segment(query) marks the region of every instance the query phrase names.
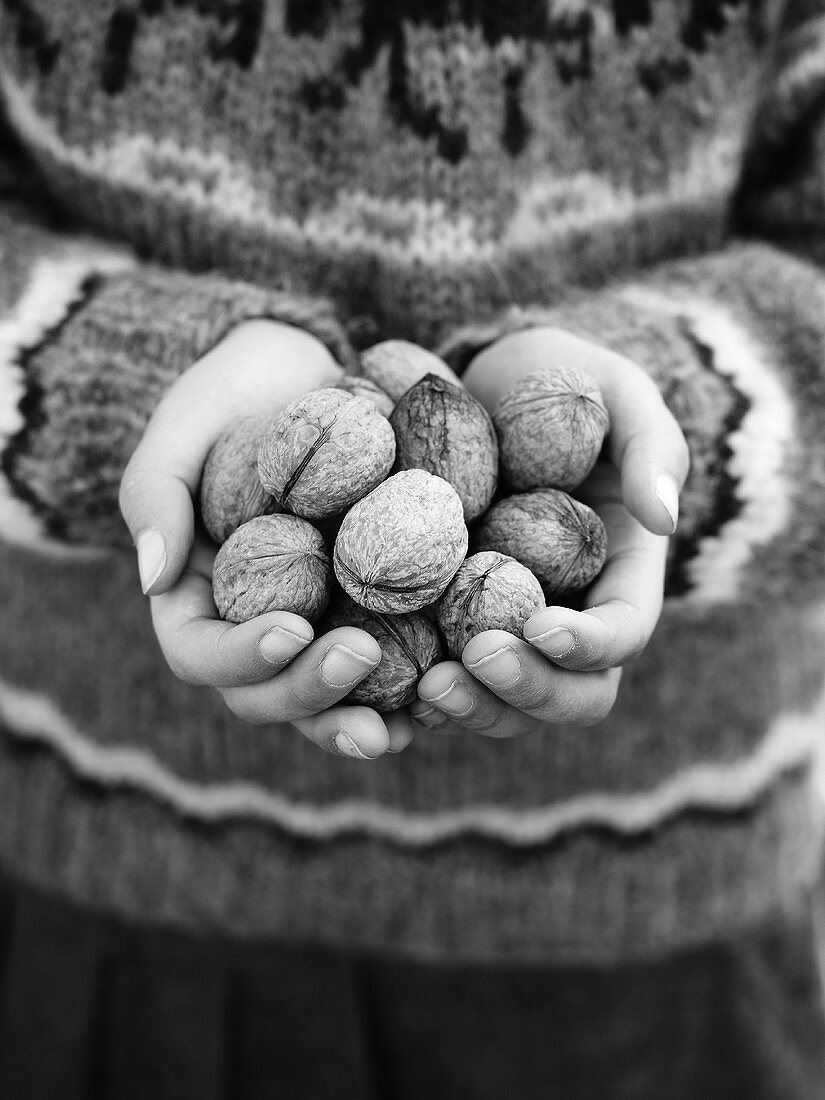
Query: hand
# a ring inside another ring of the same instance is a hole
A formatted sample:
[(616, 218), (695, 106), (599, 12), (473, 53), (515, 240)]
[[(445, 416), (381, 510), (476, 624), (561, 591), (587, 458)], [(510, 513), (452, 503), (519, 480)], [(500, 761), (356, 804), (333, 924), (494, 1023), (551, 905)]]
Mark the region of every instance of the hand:
[(596, 509), (607, 526), (609, 555), (601, 573), (588, 592), (584, 611), (553, 606), (537, 612), (525, 624), (522, 639), (501, 631), (487, 631), (470, 640), (462, 654), (462, 662), (446, 662), (433, 667), (419, 683), (419, 698), (409, 710), (423, 725), (438, 725), (447, 718), (462, 727), (500, 738), (558, 723), (589, 725), (604, 719), (614, 704), (623, 665), (644, 650), (661, 613), (667, 539), (676, 526), (679, 492), (688, 473), (689, 457), (683, 435), (649, 376), (630, 360), (566, 332), (546, 327), (510, 335), (478, 355), (463, 378), (468, 388), (488, 409), (522, 376), (553, 361), (581, 367), (596, 377), (610, 414), (609, 461), (600, 463), (575, 495)]
[(306, 391), (336, 382), (342, 373), (325, 347), (309, 333), (269, 320), (243, 323), (178, 379), (157, 407), (123, 477), (119, 505), (136, 544), (143, 591), (151, 597), (152, 621), (162, 650), (172, 671), (185, 682), (216, 687), (236, 716), (253, 723), (290, 722), (321, 748), (364, 760), (404, 748), (413, 735), (409, 717), (401, 713), (382, 717), (367, 707), (335, 706), (380, 661), (380, 646), (368, 633), (354, 628), (340, 628), (314, 641), (310, 623), (288, 612), (273, 612), (239, 625), (220, 621), (212, 598), (211, 577), (215, 547), (204, 538), (195, 538), (194, 501), (206, 456), (217, 439), (236, 419), (253, 414), (272, 415)]

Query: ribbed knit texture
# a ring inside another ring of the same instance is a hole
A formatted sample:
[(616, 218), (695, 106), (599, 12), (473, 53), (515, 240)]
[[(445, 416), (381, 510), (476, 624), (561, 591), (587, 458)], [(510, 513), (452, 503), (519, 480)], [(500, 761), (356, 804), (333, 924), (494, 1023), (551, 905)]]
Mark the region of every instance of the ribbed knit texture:
[[(825, 713), (825, 278), (816, 263), (774, 246), (821, 228), (824, 4), (795, 0), (772, 27), (762, 3), (383, 3), (348, 0), (209, 6), (186, 2), (49, 6), (1, 0), (0, 79), (10, 150), (0, 182), (0, 603), (0, 862), (14, 875), (127, 919), (452, 960), (599, 961), (646, 957), (728, 936), (794, 906), (820, 867)], [(535, 324), (559, 325), (628, 354), (653, 376), (689, 439), (693, 462), (669, 559), (667, 607), (649, 649), (626, 670), (616, 709), (602, 725), (498, 742), (457, 731), (420, 731), (409, 750), (367, 765), (325, 755), (288, 727), (247, 728), (208, 692), (175, 682), (157, 648), (116, 504), (119, 477), (156, 403), (176, 377), (242, 319), (268, 316), (308, 329), (352, 370), (358, 348), (384, 336), (409, 336), (439, 349), (459, 370), (501, 334)], [(729, 212), (738, 228), (775, 237), (774, 245), (731, 238)]]

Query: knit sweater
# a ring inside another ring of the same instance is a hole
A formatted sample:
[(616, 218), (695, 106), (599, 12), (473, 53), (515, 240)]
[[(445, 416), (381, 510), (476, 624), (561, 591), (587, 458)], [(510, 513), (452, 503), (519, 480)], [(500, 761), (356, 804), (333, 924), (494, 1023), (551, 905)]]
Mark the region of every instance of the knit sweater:
[[(130, 921), (446, 960), (607, 962), (653, 956), (720, 939), (796, 906), (819, 872), (822, 837), (821, 740), (825, 723), (825, 279), (817, 263), (825, 228), (825, 1), (790, 0), (783, 12), (760, 0), (451, 0), (213, 0), (0, 0), (0, 82), (6, 130), (0, 184), (0, 863), (9, 874)], [(382, 337), (408, 337), (440, 351), (459, 370), (500, 334), (535, 323), (555, 323), (623, 352), (651, 373), (687, 435), (693, 460), (668, 564), (668, 599), (653, 641), (626, 673), (612, 715), (594, 728), (557, 727), (508, 741), (422, 728), (406, 752), (367, 764), (323, 754), (287, 726), (252, 728), (236, 720), (213, 693), (176, 682), (157, 649), (117, 497), (119, 478), (155, 405), (173, 380), (242, 319), (280, 318), (314, 333), (351, 370), (359, 349)]]

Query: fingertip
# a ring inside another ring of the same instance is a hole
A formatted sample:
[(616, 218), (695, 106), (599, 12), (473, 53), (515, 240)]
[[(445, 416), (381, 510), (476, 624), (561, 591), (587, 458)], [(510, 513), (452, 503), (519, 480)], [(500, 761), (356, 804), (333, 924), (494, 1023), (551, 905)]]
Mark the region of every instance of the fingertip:
[[(367, 707), (348, 707), (344, 721), (339, 722), (333, 739), (334, 751), (363, 759), (374, 760), (384, 755), (390, 748), (390, 734), (386, 724), (378, 713)], [(355, 751), (348, 751), (350, 744), (355, 746)]]
[(383, 720), (388, 730), (389, 739), (388, 752), (394, 754), (400, 753), (412, 742), (414, 734), (410, 715), (405, 710), (398, 710), (383, 716)]
[(190, 557), (194, 540), (194, 507), (188, 492), (181, 483), (175, 482), (175, 492), (169, 491), (153, 512), (145, 509), (135, 529), (134, 543), (136, 551), (141, 588), (145, 595), (153, 596), (165, 593), (178, 581)]
[(672, 535), (675, 531), (677, 526), (679, 511), (679, 488), (675, 478), (667, 473), (657, 473), (653, 481), (653, 492), (663, 512), (660, 516), (662, 523), (663, 529), (654, 533)]
[(484, 631), (476, 635), (468, 641), (463, 650), (461, 656), (463, 666), (469, 670), (470, 666), (477, 664), (482, 659), (507, 646), (512, 646), (515, 636), (505, 631), (496, 629)]
[(312, 639), (296, 633), (277, 623), (268, 627), (259, 639), (258, 644), (259, 653), (268, 664), (278, 668), (289, 662), (309, 645)]
[(269, 627), (276, 627), (288, 634), (308, 644), (314, 640), (315, 632), (311, 623), (300, 615), (286, 611), (268, 612)]
[(165, 538), (160, 531), (153, 528), (149, 528), (141, 531), (135, 539), (135, 545), (138, 561), (138, 568), (142, 592), (146, 595), (159, 594), (162, 590), (159, 582), (166, 568), (168, 558)]

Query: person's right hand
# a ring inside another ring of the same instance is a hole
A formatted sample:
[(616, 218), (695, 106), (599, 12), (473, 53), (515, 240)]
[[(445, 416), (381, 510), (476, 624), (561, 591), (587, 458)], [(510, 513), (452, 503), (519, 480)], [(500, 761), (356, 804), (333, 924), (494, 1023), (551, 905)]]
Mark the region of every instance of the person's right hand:
[(313, 629), (305, 619), (287, 612), (271, 612), (239, 625), (220, 621), (212, 596), (211, 575), (216, 547), (195, 534), (194, 500), (209, 449), (234, 421), (248, 415), (275, 415), (288, 403), (311, 389), (334, 384), (343, 373), (325, 347), (307, 332), (277, 322), (251, 321), (239, 326), (182, 375), (160, 401), (123, 475), (120, 508), (135, 541), (143, 591), (150, 596), (152, 619), (161, 649), (172, 671), (185, 682), (215, 687), (238, 718), (254, 723), (290, 723), (323, 749), (363, 760), (403, 749), (412, 737), (412, 725), (405, 711), (382, 717), (370, 708), (338, 704), (381, 660), (380, 646), (369, 634), (354, 627), (339, 628), (313, 641)]

